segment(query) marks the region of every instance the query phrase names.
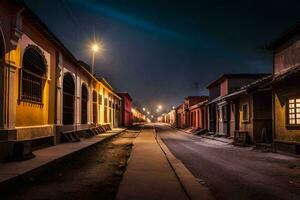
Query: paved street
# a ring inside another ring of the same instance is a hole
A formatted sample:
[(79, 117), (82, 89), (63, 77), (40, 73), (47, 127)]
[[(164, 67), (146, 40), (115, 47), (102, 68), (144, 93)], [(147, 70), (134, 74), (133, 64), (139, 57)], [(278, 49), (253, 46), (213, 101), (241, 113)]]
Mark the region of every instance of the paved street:
[(300, 199), (300, 159), (273, 153), (263, 152), (249, 147), (245, 148), (237, 147), (217, 141), (201, 138), (202, 137), (187, 134), (164, 125), (159, 125), (156, 125), (157, 133), (175, 156), (182, 161), (187, 168), (198, 178), (204, 180), (212, 192), (216, 199), (269, 199)]

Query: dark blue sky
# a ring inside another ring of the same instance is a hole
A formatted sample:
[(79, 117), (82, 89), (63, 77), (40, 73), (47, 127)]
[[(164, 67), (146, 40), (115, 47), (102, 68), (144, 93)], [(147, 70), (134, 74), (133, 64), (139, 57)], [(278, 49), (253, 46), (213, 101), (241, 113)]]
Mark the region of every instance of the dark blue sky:
[(184, 96), (202, 94), (207, 94), (206, 86), (213, 80), (223, 73), (248, 72), (271, 72), (272, 66), (272, 58), (269, 51), (264, 50), (264, 45), (275, 38), (298, 20), (300, 16), (299, 11), (300, 1), (267, 1), (257, 0), (249, 1), (245, 0), (237, 1), (222, 0), (198, 1), (168, 1), (158, 0), (146, 1), (136, 0), (132, 1), (126, 0), (111, 1), (81, 0), (51, 0), (46, 1), (34, 0), (25, 0), (34, 11), (65, 44), (74, 54), (78, 58), (91, 64), (91, 54), (88, 48), (88, 44), (93, 38), (94, 32), (97, 39), (101, 39), (105, 47), (105, 51), (102, 56), (98, 56), (96, 60), (96, 71), (99, 76), (106, 77), (113, 87), (120, 91), (128, 91), (135, 100), (139, 102), (141, 106), (152, 107), (152, 112), (157, 104), (161, 104), (167, 109), (182, 102)]

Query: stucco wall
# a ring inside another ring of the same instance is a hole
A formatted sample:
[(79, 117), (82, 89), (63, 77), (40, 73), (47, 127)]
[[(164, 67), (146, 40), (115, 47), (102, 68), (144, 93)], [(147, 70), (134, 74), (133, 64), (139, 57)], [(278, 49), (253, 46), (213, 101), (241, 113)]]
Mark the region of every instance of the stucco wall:
[(28, 45), (35, 45), (39, 47), (43, 52), (47, 62), (47, 70), (46, 75), (47, 79), (45, 81), (43, 93), (43, 105), (41, 105), (19, 101), (19, 75), (20, 71), (16, 69), (15, 84), (15, 88), (14, 88), (16, 100), (16, 127), (21, 126), (32, 126), (50, 124), (54, 124), (54, 108), (55, 102), (54, 87), (55, 81), (51, 80), (55, 73), (55, 51), (53, 47), (36, 31), (30, 25), (25, 22), (23, 25), (23, 34), (20, 40), (16, 50), (16, 54), (15, 61), (17, 69), (22, 68), (22, 60), (25, 49)]
[[(250, 95), (246, 95), (239, 98), (239, 130), (244, 131), (248, 131), (249, 134), (252, 139), (253, 137), (253, 111), (252, 113), (253, 108), (253, 104), (252, 97)], [(244, 104), (248, 104), (249, 106), (248, 113), (249, 111), (249, 121), (247, 122), (243, 122), (243, 116), (242, 107)]]

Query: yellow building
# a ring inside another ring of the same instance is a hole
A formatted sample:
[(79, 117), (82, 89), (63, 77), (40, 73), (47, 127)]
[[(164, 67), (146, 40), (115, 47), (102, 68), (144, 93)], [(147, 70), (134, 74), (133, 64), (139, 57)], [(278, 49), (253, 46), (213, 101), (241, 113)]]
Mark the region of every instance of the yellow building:
[(299, 30), (300, 26), (299, 23), (293, 27), (279, 38), (267, 46), (273, 51), (273, 83), (272, 81), (273, 89), (273, 115), (274, 145), (277, 150), (300, 154), (300, 91), (299, 87), (300, 79), (300, 68), (299, 64), (300, 60), (300, 48), (299, 50), (300, 41), (299, 37), (300, 33)]
[(61, 141), (61, 133), (65, 131), (80, 130), (101, 124), (109, 124), (114, 127), (118, 127), (118, 121), (120, 102), (120, 97), (115, 93), (113, 88), (103, 79), (98, 79), (92, 75), (83, 62), (79, 62), (72, 54), (32, 11), (22, 4), (15, 1), (3, 0), (0, 4), (0, 92), (1, 96), (0, 100), (0, 122), (0, 158), (12, 155), (17, 146), (21, 145), (24, 151), (31, 152), (31, 148), (35, 148), (45, 144), (53, 145)]
[(138, 122), (144, 122), (148, 121), (146, 115), (142, 113), (136, 108), (132, 108), (131, 111), (132, 113), (133, 123)]

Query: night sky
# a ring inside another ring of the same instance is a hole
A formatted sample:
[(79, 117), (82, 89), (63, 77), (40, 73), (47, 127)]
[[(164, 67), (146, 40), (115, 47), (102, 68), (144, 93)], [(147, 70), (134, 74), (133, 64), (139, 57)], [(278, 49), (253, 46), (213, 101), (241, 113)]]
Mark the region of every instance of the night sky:
[(162, 104), (165, 110), (181, 103), (185, 96), (207, 94), (206, 86), (223, 73), (260, 72), (272, 72), (272, 55), (264, 49), (264, 45), (274, 39), (299, 20), (300, 1), (266, 1), (258, 0), (248, 1), (244, 0), (238, 1), (212, 0), (208, 1), (161, 1), (123, 0), (109, 1), (75, 0), (26, 0), (27, 5), (39, 16), (78, 59), (91, 63), (91, 53), (88, 46), (94, 36), (103, 43), (105, 49), (102, 55), (98, 55), (96, 61), (96, 74), (106, 78), (117, 91), (128, 91), (134, 99), (141, 106), (145, 106), (153, 112), (158, 104)]

